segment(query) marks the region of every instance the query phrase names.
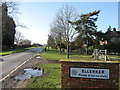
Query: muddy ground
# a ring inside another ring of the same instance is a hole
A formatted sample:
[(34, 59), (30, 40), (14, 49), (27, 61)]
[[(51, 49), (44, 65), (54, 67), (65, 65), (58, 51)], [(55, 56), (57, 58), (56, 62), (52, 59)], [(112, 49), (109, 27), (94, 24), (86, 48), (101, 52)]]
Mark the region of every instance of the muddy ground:
[(36, 56), (31, 59), (31, 60), (26, 63), (13, 73), (7, 78), (2, 82), (2, 88), (25, 88), (28, 82), (29, 82), (29, 78), (28, 80), (17, 80), (13, 79), (16, 77), (14, 76), (20, 75), (24, 73), (24, 69), (27, 68), (37, 68), (38, 66), (39, 65), (43, 63), (47, 63), (51, 61), (40, 58), (35, 58), (39, 56), (40, 55), (36, 55)]

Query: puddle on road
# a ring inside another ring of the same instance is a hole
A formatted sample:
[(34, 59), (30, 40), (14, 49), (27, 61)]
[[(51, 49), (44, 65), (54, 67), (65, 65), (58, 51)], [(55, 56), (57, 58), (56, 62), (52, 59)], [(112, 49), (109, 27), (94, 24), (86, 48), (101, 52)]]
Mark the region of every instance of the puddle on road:
[(32, 77), (42, 76), (43, 74), (43, 70), (35, 69), (27, 68), (29, 69), (24, 69), (24, 74), (16, 76), (15, 79), (17, 80), (21, 80), (30, 79)]

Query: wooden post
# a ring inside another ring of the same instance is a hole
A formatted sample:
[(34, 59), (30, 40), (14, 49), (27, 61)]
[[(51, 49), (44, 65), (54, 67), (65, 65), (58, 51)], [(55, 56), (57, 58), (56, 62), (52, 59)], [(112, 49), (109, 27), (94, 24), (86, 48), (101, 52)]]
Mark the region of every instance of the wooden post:
[(107, 50), (105, 50), (105, 62), (107, 59)]

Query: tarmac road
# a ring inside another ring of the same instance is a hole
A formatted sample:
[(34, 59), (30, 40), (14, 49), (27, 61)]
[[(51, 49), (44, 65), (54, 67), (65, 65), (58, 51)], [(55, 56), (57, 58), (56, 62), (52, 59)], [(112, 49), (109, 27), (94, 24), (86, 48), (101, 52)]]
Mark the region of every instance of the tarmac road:
[(3, 78), (16, 68), (27, 60), (29, 59), (39, 52), (42, 52), (40, 51), (44, 48), (40, 47), (39, 47), (34, 49), (33, 49), (25, 51), (25, 52), (16, 53), (4, 56), (1, 56), (0, 58), (4, 60), (2, 61), (1, 59), (0, 63), (2, 66), (1, 68), (0, 66), (0, 70), (2, 70), (2, 73), (0, 73), (0, 76), (2, 76), (2, 78), (0, 78), (0, 80)]

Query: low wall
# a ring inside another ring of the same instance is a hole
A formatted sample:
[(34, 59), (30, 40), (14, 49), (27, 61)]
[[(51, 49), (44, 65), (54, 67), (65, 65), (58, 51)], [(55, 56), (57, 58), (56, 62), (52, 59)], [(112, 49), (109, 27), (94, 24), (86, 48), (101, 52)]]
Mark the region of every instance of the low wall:
[(114, 88), (112, 89), (116, 90), (118, 89), (119, 81), (118, 82), (119, 78), (119, 66), (120, 62), (114, 61), (115, 62), (111, 61), (87, 61), (83, 60), (79, 61), (69, 60), (61, 60), (60, 59), (62, 68), (61, 71), (62, 69), (61, 80), (62, 86), (60, 87), (65, 88)]

